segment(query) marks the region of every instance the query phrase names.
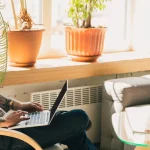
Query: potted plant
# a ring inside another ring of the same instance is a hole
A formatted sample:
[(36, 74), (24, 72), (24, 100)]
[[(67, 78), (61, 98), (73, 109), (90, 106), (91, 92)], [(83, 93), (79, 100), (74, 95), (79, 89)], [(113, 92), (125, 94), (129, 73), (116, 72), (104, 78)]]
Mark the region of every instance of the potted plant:
[(78, 61), (95, 61), (102, 53), (104, 47), (104, 43), (105, 35), (107, 28), (102, 26), (94, 27), (91, 22), (93, 12), (98, 9), (102, 11), (103, 10), (105, 9), (106, 5), (110, 0), (70, 0), (70, 4), (68, 12), (68, 16), (72, 19), (72, 23), (74, 23), (69, 26), (66, 26), (65, 29), (66, 43), (66, 47), (67, 53), (71, 56), (73, 60)]
[(13, 0), (11, 0), (12, 9), (13, 13), (14, 21), (14, 27), (13, 25), (9, 25), (8, 34), (8, 53), (10, 65), (13, 66), (29, 67), (34, 65), (40, 49), (42, 39), (42, 35), (44, 30), (43, 28), (38, 28), (34, 26), (34, 23), (27, 10), (27, 7), (26, 0), (20, 0), (20, 14), (18, 15), (16, 15), (15, 6)]

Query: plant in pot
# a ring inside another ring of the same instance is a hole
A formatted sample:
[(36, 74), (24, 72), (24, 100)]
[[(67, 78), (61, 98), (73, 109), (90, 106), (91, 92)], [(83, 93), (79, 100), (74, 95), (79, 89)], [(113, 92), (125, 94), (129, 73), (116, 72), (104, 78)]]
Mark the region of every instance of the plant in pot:
[(42, 36), (44, 29), (40, 27), (36, 27), (32, 19), (28, 13), (27, 8), (26, 0), (20, 0), (20, 14), (18, 15), (16, 15), (15, 7), (14, 2), (15, 1), (11, 0), (12, 9), (14, 21), (14, 25), (10, 25), (9, 23), (8, 34), (8, 53), (10, 65), (13, 66), (27, 67), (34, 66), (35, 63), (39, 52), (42, 40)]
[(102, 26), (94, 27), (91, 22), (92, 20), (92, 15), (95, 10), (103, 10), (106, 8), (106, 4), (112, 0), (70, 0), (70, 3), (68, 12), (68, 16), (72, 19), (72, 23), (74, 23), (69, 26), (66, 26), (65, 28), (66, 44), (66, 48), (67, 52), (72, 58), (72, 60), (79, 61), (95, 61), (102, 53), (104, 47), (104, 43), (105, 35), (107, 28)]

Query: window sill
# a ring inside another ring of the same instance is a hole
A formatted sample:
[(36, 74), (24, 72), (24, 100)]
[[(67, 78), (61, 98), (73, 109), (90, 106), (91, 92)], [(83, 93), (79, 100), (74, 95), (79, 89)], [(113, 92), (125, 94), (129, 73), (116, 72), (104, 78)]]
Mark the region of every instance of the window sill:
[(119, 74), (123, 73), (134, 72), (150, 70), (150, 53), (146, 53), (142, 54), (138, 52), (121, 52), (123, 53), (104, 54), (95, 62), (88, 63), (82, 62), (76, 62), (72, 61), (67, 57), (56, 59), (49, 59), (37, 60), (37, 62), (34, 67), (27, 68), (13, 67), (8, 66), (7, 73), (4, 81), (2, 85), (5, 86), (23, 84), (28, 84), (35, 83), (52, 81), (68, 79), (84, 78), (88, 77), (104, 75), (115, 74)]

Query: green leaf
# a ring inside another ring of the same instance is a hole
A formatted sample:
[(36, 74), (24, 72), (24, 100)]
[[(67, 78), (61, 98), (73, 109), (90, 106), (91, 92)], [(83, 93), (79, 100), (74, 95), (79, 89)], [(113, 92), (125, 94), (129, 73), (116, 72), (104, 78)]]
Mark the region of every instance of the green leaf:
[(104, 4), (100, 4), (99, 7), (100, 10), (104, 10), (106, 7), (106, 5)]
[(95, 6), (97, 8), (99, 8), (99, 4), (96, 3)]
[(88, 13), (86, 12), (83, 13), (83, 18), (86, 19), (88, 18)]
[(83, 4), (79, 4), (79, 8), (83, 8), (85, 6)]
[(78, 24), (84, 21), (86, 21), (86, 20), (88, 17), (90, 13), (92, 16), (93, 11), (98, 10), (98, 9), (102, 11), (106, 8), (106, 4), (110, 2), (111, 1), (113, 0), (70, 0), (71, 4), (70, 5), (70, 9), (68, 11), (68, 15), (72, 20), (74, 24), (75, 25), (79, 26)]

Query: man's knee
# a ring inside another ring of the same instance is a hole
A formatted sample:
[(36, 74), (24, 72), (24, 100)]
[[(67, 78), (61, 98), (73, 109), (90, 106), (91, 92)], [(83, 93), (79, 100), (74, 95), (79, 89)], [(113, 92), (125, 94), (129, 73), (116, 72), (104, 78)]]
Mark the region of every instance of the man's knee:
[(79, 124), (78, 125), (82, 126), (83, 130), (84, 129), (88, 126), (89, 120), (89, 118), (86, 112), (81, 109), (74, 109), (76, 110), (71, 110), (70, 113), (72, 113), (72, 116), (75, 122)]

